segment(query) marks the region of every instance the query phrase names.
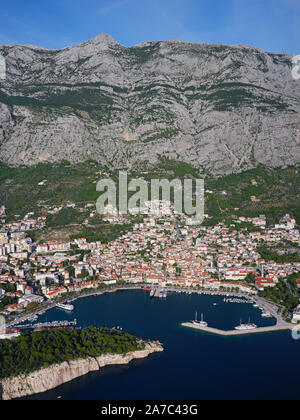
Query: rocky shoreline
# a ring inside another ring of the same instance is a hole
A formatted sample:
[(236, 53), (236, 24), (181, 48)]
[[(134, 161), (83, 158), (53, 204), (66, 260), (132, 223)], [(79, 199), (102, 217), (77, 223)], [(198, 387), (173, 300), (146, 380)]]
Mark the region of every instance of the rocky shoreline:
[(1, 383), (0, 395), (2, 400), (10, 400), (45, 392), (94, 371), (97, 371), (106, 366), (127, 364), (136, 359), (143, 359), (154, 353), (163, 351), (163, 345), (151, 342), (147, 344), (144, 350), (127, 353), (126, 355), (118, 355), (116, 354), (104, 355), (97, 358), (91, 357), (63, 363), (39, 370), (26, 375), (5, 379)]

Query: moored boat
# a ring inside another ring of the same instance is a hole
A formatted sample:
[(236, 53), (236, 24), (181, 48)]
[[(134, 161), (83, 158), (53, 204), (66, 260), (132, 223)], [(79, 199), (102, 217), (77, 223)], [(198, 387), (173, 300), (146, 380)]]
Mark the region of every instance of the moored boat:
[(256, 324), (250, 322), (250, 319), (249, 322), (246, 324), (242, 324), (242, 321), (241, 321), (239, 326), (235, 327), (235, 330), (241, 331), (246, 330), (252, 330), (257, 329), (257, 325), (254, 325)]
[(201, 327), (207, 327), (208, 325), (208, 323), (203, 320), (203, 313), (201, 316), (201, 321), (198, 321), (197, 318), (197, 310), (195, 313), (195, 320), (191, 321), (193, 325)]
[(57, 308), (69, 311), (73, 311), (74, 310), (74, 306), (70, 304), (66, 304), (58, 303), (56, 305)]

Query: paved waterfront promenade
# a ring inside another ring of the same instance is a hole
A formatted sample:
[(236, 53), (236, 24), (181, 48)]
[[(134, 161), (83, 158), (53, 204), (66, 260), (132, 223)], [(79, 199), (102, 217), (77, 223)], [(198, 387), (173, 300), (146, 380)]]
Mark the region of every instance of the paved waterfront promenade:
[(272, 332), (287, 330), (292, 330), (293, 326), (289, 324), (283, 325), (277, 325), (269, 327), (263, 327), (251, 330), (229, 330), (229, 331), (217, 329), (209, 327), (205, 327), (194, 325), (194, 324), (190, 322), (180, 324), (184, 327), (196, 329), (207, 333), (224, 336), (235, 336), (253, 334)]

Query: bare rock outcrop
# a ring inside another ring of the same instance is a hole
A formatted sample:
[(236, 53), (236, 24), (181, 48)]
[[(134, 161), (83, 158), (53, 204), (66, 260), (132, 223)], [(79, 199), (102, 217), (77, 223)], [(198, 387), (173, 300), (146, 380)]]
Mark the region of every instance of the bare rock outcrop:
[(78, 162), (91, 158), (103, 165), (115, 168), (131, 167), (137, 162), (158, 163), (162, 157), (185, 162), (216, 175), (240, 171), (254, 167), (260, 163), (273, 167), (292, 165), (300, 162), (300, 82), (292, 77), (293, 57), (288, 54), (273, 54), (245, 45), (231, 46), (173, 41), (161, 42), (150, 42), (128, 48), (119, 44), (108, 35), (101, 34), (96, 38), (79, 45), (59, 50), (51, 50), (30, 46), (0, 46), (0, 55), (5, 56), (7, 71), (6, 80), (0, 80), (0, 160), (13, 165), (32, 165), (42, 161), (55, 162), (65, 159), (71, 162)]
[(9, 400), (45, 392), (55, 388), (63, 384), (71, 381), (90, 372), (97, 371), (102, 368), (109, 365), (118, 365), (127, 364), (136, 359), (143, 359), (154, 353), (164, 351), (161, 345), (153, 343), (148, 343), (144, 350), (127, 353), (126, 355), (119, 355), (115, 354), (102, 356), (97, 358), (90, 357), (86, 359), (81, 359), (51, 366), (29, 374), (11, 378), (5, 379), (1, 382), (2, 394), (2, 400)]

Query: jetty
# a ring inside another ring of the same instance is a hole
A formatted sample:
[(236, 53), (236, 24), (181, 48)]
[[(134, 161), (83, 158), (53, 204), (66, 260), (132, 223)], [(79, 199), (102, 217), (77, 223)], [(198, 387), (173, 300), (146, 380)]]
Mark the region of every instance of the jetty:
[(224, 330), (208, 327), (193, 324), (192, 322), (187, 322), (180, 324), (184, 327), (195, 329), (204, 332), (222, 336), (235, 336), (253, 334), (273, 332), (280, 331), (288, 330), (292, 330), (293, 326), (289, 324), (285, 323), (287, 324), (276, 325), (268, 327), (262, 327), (251, 330)]
[(153, 297), (158, 298), (160, 297), (160, 295), (162, 288), (163, 287), (159, 286), (158, 287), (154, 289), (154, 293)]

